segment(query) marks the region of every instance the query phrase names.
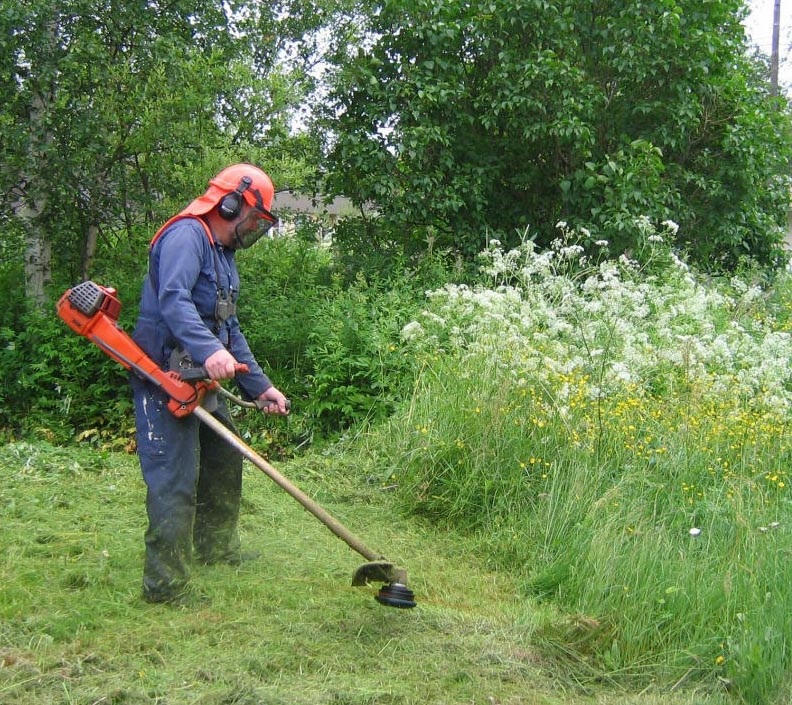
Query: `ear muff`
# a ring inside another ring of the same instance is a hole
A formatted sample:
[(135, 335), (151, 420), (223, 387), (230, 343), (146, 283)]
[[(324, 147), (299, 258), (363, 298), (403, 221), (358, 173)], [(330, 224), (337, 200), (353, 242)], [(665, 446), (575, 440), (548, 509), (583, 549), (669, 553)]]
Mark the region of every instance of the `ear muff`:
[(239, 216), (244, 201), (243, 194), (252, 184), (252, 179), (247, 176), (242, 177), (239, 185), (234, 192), (228, 194), (222, 198), (217, 207), (219, 215), (226, 220), (233, 220)]

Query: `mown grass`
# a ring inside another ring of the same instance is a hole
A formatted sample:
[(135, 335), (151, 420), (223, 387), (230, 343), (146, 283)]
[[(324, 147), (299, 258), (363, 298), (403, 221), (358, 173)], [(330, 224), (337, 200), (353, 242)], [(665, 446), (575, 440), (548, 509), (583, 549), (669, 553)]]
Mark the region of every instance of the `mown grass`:
[[(376, 588), (351, 588), (350, 574), (363, 561), (258, 472), (248, 466), (241, 528), (246, 547), (262, 551), (262, 557), (241, 567), (196, 567), (193, 582), (210, 600), (191, 609), (149, 605), (140, 599), (145, 493), (134, 456), (16, 442), (0, 448), (3, 479), (0, 490), (0, 701), (3, 705), (90, 704), (187, 705), (474, 703), (513, 705), (624, 704), (634, 702), (637, 695), (595, 679), (583, 684), (564, 671), (562, 660), (536, 648), (537, 625), (552, 619), (549, 609), (521, 596), (514, 576), (489, 570), (478, 543), (398, 514), (391, 493), (363, 480), (359, 468), (350, 468), (343, 455), (319, 455), (294, 461), (283, 470), (367, 542), (407, 569), (419, 603), (414, 611), (383, 608), (373, 598)], [(639, 697), (647, 705), (718, 704), (727, 697), (718, 691), (647, 688)]]

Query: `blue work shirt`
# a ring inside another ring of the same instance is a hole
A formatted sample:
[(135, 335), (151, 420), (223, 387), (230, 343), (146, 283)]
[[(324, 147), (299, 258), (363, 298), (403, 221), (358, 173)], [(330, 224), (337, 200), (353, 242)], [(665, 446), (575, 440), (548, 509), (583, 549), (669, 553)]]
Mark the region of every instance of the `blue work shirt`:
[(168, 368), (171, 353), (179, 346), (189, 354), (195, 364), (202, 366), (208, 357), (225, 347), (237, 361), (248, 365), (250, 372), (236, 375), (235, 381), (247, 398), (255, 399), (273, 384), (255, 360), (235, 314), (220, 323), (215, 316), (218, 294), (223, 291), (235, 304), (239, 295), (240, 280), (235, 261), (235, 252), (219, 243), (211, 243), (201, 221), (189, 215), (170, 224), (154, 242), (149, 255), (149, 271), (144, 282), (137, 323), (132, 337), (143, 350), (164, 369)]

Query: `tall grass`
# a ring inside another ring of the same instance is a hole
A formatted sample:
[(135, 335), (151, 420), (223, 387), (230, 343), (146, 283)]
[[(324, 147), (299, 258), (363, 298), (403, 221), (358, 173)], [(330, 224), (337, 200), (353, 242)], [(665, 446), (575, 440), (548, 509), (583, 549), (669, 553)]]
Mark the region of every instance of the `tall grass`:
[[(377, 439), (385, 482), (397, 482), (401, 500), (413, 511), (481, 535), (489, 560), (519, 575), (526, 592), (556, 602), (570, 618), (547, 624), (541, 633), (546, 650), (576, 678), (611, 678), (638, 684), (661, 680), (671, 685), (697, 679), (721, 684), (749, 703), (769, 702), (779, 694), (790, 659), (792, 624), (785, 614), (792, 597), (789, 562), (792, 509), (789, 491), (792, 339), (786, 329), (787, 312), (773, 309), (768, 293), (744, 280), (703, 284), (662, 241), (667, 222), (658, 231), (644, 218), (645, 241), (635, 258), (608, 259), (606, 243), (592, 243), (587, 255), (564, 225), (552, 252), (537, 253), (530, 241), (507, 253), (493, 242), (481, 261), (488, 284), (475, 288), (449, 285), (430, 294), (426, 312), (403, 330), (406, 345), (424, 365), (411, 402)], [(780, 275), (777, 287), (789, 287), (787, 275)]]

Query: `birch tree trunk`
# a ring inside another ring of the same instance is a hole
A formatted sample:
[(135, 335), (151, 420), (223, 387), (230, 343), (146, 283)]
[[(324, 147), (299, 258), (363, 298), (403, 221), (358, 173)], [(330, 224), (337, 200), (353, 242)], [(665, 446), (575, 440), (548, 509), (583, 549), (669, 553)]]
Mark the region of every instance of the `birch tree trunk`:
[[(52, 266), (51, 245), (42, 225), (42, 218), (46, 205), (46, 199), (40, 189), (35, 186), (35, 177), (31, 174), (25, 179), (26, 183), (25, 193), (16, 215), (23, 222), (25, 229), (25, 294), (29, 302), (40, 307), (46, 303), (46, 286), (51, 282)], [(36, 94), (31, 107), (30, 118), (32, 127), (29, 160), (29, 169), (34, 175), (36, 162), (43, 157), (43, 144), (48, 140), (44, 131), (45, 102), (41, 94)]]
[[(53, 141), (52, 136), (47, 127), (46, 120), (48, 106), (54, 97), (52, 77), (47, 84), (33, 92), (29, 114), (30, 133), (27, 164), (27, 173), (23, 175), (24, 190), (20, 205), (15, 215), (23, 222), (25, 230), (25, 292), (27, 301), (39, 307), (45, 306), (46, 300), (46, 286), (50, 283), (52, 276), (52, 256), (50, 240), (45, 231), (43, 215), (47, 206), (45, 191), (38, 186), (38, 174), (46, 171), (44, 167), (47, 157), (48, 147)], [(47, 24), (46, 38), (53, 46), (56, 42), (57, 23), (53, 21)]]

